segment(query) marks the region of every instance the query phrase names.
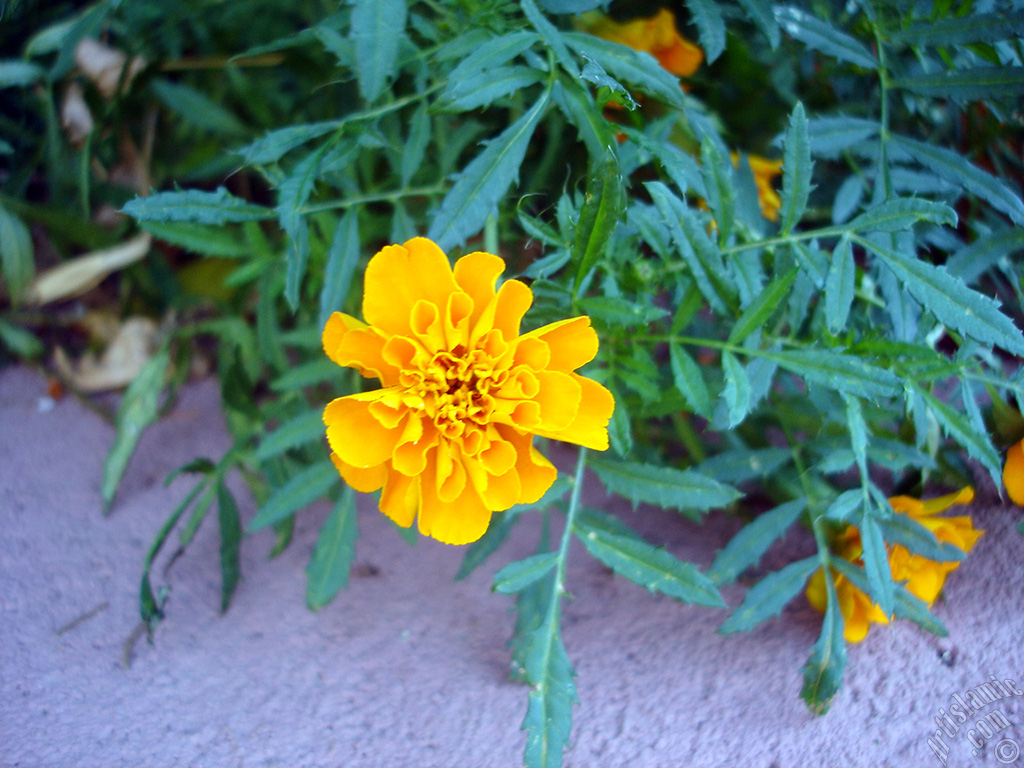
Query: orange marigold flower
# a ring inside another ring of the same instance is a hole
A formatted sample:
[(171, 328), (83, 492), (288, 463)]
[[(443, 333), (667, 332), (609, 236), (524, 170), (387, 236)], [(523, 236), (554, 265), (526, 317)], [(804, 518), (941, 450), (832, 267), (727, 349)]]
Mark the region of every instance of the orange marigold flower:
[[(760, 156), (751, 154), (747, 157), (754, 179), (757, 190), (760, 209), (763, 217), (775, 223), (778, 219), (781, 206), (781, 200), (773, 185), (773, 180), (782, 174), (782, 165), (781, 161), (770, 160)], [(734, 152), (730, 154), (734, 167), (739, 167), (739, 154)]]
[[(970, 503), (974, 497), (973, 488), (965, 487), (956, 493), (925, 501), (905, 496), (891, 497), (889, 501), (894, 511), (908, 516), (931, 531), (939, 542), (951, 543), (965, 553), (969, 552), (983, 532), (974, 528), (970, 516), (940, 517), (936, 515), (954, 505)], [(937, 562), (913, 553), (897, 543), (888, 547), (888, 560), (893, 580), (900, 584), (930, 607), (942, 589), (946, 576), (960, 565), (958, 561)], [(840, 574), (833, 574), (839, 605), (844, 618), (844, 637), (849, 642), (859, 642), (866, 636), (870, 623), (888, 624), (889, 619), (877, 604)], [(859, 529), (850, 525), (835, 541), (835, 554), (861, 566), (863, 550)], [(806, 591), (809, 602), (818, 610), (824, 612), (827, 602), (824, 572), (819, 568), (809, 580)]]
[(580, 21), (584, 29), (597, 37), (625, 45), (633, 49), (651, 54), (665, 70), (680, 77), (692, 76), (702, 63), (704, 55), (701, 48), (680, 35), (673, 12), (663, 7), (652, 17), (634, 19), (621, 23), (606, 15), (598, 12), (584, 14)]
[(1003, 481), (1010, 498), (1017, 505), (1024, 506), (1024, 440), (1011, 446), (1007, 453), (1007, 456), (1003, 471)]
[(558, 474), (552, 464), (531, 445), (534, 434), (604, 451), (608, 446), (607, 425), (615, 405), (611, 393), (600, 384), (573, 372), (596, 356), (599, 341), (587, 316), (564, 320), (521, 335), (519, 323), (532, 302), (532, 291), (522, 282), (510, 279), (494, 290), (505, 263), (495, 255), (477, 252), (461, 257), (452, 269), (444, 252), (429, 239), (415, 238), (402, 245), (388, 245), (371, 259), (365, 272), (362, 310), (365, 322), (336, 311), (329, 320), (322, 335), (325, 352), (335, 362), (380, 380), (382, 388), (333, 400), (323, 412), (332, 459), (347, 484), (362, 493), (381, 489), (380, 510), (403, 528), (417, 519), (420, 532), (451, 545), (476, 541), (487, 529), (492, 512), (539, 500)]

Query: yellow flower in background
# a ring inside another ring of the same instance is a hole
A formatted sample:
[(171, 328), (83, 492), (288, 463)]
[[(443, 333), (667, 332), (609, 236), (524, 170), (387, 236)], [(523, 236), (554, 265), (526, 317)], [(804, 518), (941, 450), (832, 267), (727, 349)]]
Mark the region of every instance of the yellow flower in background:
[(1024, 506), (1024, 439), (1009, 448), (1003, 472), (1003, 482), (1010, 498), (1017, 505)]
[[(752, 154), (747, 156), (757, 189), (759, 205), (763, 217), (775, 223), (778, 219), (782, 201), (773, 186), (773, 180), (782, 174), (782, 163)], [(738, 167), (739, 161), (738, 153), (731, 153), (733, 165)]]
[(420, 532), (449, 544), (472, 543), (486, 531), (493, 512), (539, 500), (558, 474), (552, 464), (531, 445), (534, 434), (601, 450), (608, 449), (607, 425), (615, 405), (611, 393), (600, 384), (573, 372), (596, 356), (599, 341), (587, 316), (564, 320), (521, 335), (519, 322), (532, 303), (532, 292), (524, 283), (511, 279), (494, 288), (506, 264), (497, 256), (477, 251), (460, 258), (453, 269), (441, 249), (429, 239), (415, 238), (402, 245), (386, 246), (371, 259), (365, 272), (362, 310), (365, 322), (336, 311), (329, 320), (322, 335), (325, 352), (335, 362), (380, 380), (383, 388), (333, 400), (323, 412), (332, 459), (345, 481), (357, 491), (370, 492), (383, 488), (379, 509), (403, 528), (417, 520)]
[[(931, 531), (939, 542), (951, 543), (965, 553), (969, 552), (983, 532), (974, 528), (970, 516), (942, 517), (937, 515), (952, 506), (971, 503), (974, 497), (973, 488), (965, 487), (956, 493), (925, 501), (905, 496), (892, 497), (888, 500), (896, 513), (905, 514)], [(959, 566), (959, 562), (937, 562), (911, 552), (900, 544), (888, 546), (888, 560), (893, 579), (930, 607), (942, 589), (946, 576)], [(859, 642), (866, 636), (870, 623), (888, 623), (889, 619), (877, 604), (840, 574), (834, 574), (840, 609), (844, 617), (844, 637), (849, 642)], [(835, 554), (861, 566), (863, 551), (859, 530), (850, 525), (838, 538), (835, 545)], [(824, 572), (820, 568), (809, 580), (806, 591), (809, 602), (818, 610), (824, 612), (827, 602)]]
[(651, 18), (639, 18), (620, 23), (600, 12), (586, 13), (581, 18), (581, 26), (587, 32), (603, 39), (625, 45), (635, 50), (650, 53), (669, 72), (680, 77), (692, 76), (703, 62), (704, 54), (700, 47), (681, 36), (677, 28), (674, 13), (663, 7)]

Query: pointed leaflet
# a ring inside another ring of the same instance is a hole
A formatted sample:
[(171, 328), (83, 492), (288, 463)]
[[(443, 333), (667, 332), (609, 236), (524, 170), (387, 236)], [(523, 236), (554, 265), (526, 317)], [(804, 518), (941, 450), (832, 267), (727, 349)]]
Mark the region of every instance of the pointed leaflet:
[(663, 548), (654, 547), (632, 533), (624, 535), (597, 528), (589, 527), (584, 519), (576, 519), (575, 532), (593, 556), (622, 576), (653, 592), (659, 592), (688, 603), (716, 607), (725, 607), (724, 603), (714, 584), (692, 564), (678, 560)]
[(164, 346), (146, 363), (125, 392), (117, 415), (115, 440), (105, 460), (102, 487), (102, 495), (105, 513), (108, 513), (121, 478), (144, 430), (155, 420), (158, 414), (160, 399), (170, 364), (170, 353)]
[(902, 30), (894, 30), (890, 33), (892, 40), (912, 45), (931, 45), (946, 46), (985, 42), (989, 43), (1024, 35), (1024, 10), (1006, 12), (974, 14), (968, 17), (943, 18), (936, 20), (917, 22)]
[(869, 69), (876, 69), (879, 63), (866, 47), (854, 38), (805, 11), (792, 6), (780, 6), (775, 8), (776, 19), (786, 33), (802, 42), (809, 47), (833, 57)]
[(540, 39), (536, 33), (526, 30), (521, 30), (500, 36), (490, 38), (471, 49), (462, 61), (449, 73), (441, 98), (442, 103), (456, 100), (463, 91), (465, 81), (475, 79), (483, 72), (488, 72), (502, 67), (534, 45)]
[(502, 568), (495, 574), (492, 585), (492, 590), (505, 594), (511, 594), (519, 591), (529, 586), (547, 574), (555, 567), (559, 560), (559, 553), (555, 551), (536, 554), (508, 564)]
[(926, 221), (936, 224), (944, 224), (955, 227), (957, 223), (957, 216), (955, 211), (947, 205), (918, 198), (891, 198), (861, 214), (847, 224), (850, 230), (863, 230), (883, 232), (893, 232), (907, 229), (919, 221)]
[(773, 49), (778, 47), (780, 40), (780, 34), (778, 25), (773, 13), (771, 0), (738, 0), (738, 4), (746, 11), (749, 18), (766, 34)]
[(944, 270), (916, 257), (880, 246), (870, 238), (857, 238), (858, 242), (871, 250), (883, 260), (911, 295), (943, 324), (990, 346), (1000, 346), (1016, 355), (1024, 355), (1024, 337), (1009, 317), (1001, 312), (996, 301), (970, 288)]
[(324, 156), (334, 144), (328, 140), (319, 148), (308, 155), (294, 167), (291, 173), (278, 187), (278, 205), (276, 209), (282, 227), (288, 235), (286, 262), (285, 296), (293, 310), (297, 309), (301, 281), (305, 273), (310, 248), (308, 225), (301, 211), (313, 190)]
[(725, 22), (716, 0), (685, 0), (685, 4), (690, 12), (692, 20), (699, 33), (699, 39), (706, 52), (708, 63), (713, 62), (723, 52), (725, 45)]
[(279, 522), (327, 493), (339, 479), (337, 471), (331, 461), (322, 461), (308, 467), (292, 476), (283, 486), (275, 489), (248, 526), (248, 531), (252, 532)]
[(769, 574), (747, 592), (741, 605), (723, 622), (718, 631), (723, 634), (749, 631), (765, 620), (779, 613), (786, 604), (803, 588), (811, 574), (819, 564), (819, 558), (814, 555), (803, 560), (792, 563), (780, 570)]
[(595, 105), (591, 95), (568, 77), (561, 77), (555, 84), (552, 92), (555, 103), (567, 119), (578, 130), (578, 139), (584, 143), (591, 157), (601, 157), (614, 142), (614, 134), (607, 119), (603, 115), (601, 110)]
[(675, 385), (693, 412), (709, 420), (712, 413), (712, 407), (709, 393), (699, 367), (689, 354), (685, 350), (682, 345), (673, 343), (670, 347), (670, 363)]
[(334, 120), (287, 127), (271, 131), (260, 138), (235, 151), (242, 156), (247, 165), (265, 164), (275, 162), (289, 152), (305, 143), (337, 129), (345, 123), (344, 119)]
[(783, 179), (783, 187), (781, 195), (781, 233), (788, 234), (799, 221), (805, 211), (811, 186), (812, 165), (808, 137), (808, 126), (805, 111), (802, 103), (798, 102), (791, 115), (784, 142)]
[(931, 74), (903, 77), (895, 79), (892, 83), (894, 87), (906, 89), (925, 96), (962, 101), (976, 101), (987, 98), (1010, 97), (1019, 97), (1024, 85), (1024, 67), (978, 67), (962, 70), (944, 70)]
[(279, 455), (292, 448), (306, 444), (323, 437), (324, 425), (321, 412), (316, 410), (310, 410), (284, 422), (273, 431), (265, 435), (261, 440), (253, 458), (258, 461), (264, 461)]
[(893, 582), (884, 541), (870, 504), (864, 504), (859, 527), (863, 549), (862, 555), (869, 588), (867, 593), (880, 608), (886, 616), (891, 616), (894, 608)]
[(221, 541), (219, 548), (222, 578), (221, 597), (221, 613), (225, 612), (229, 606), (231, 598), (237, 586), (240, 575), (240, 565), (239, 550), (242, 533), (239, 511), (234, 498), (221, 477), (217, 482), (218, 521)]
[(714, 219), (718, 234), (719, 243), (724, 245), (732, 232), (734, 224), (736, 198), (733, 168), (728, 158), (723, 155), (720, 149), (720, 142), (705, 135), (701, 142), (701, 169), (707, 194), (706, 201)]
[(736, 490), (692, 470), (681, 470), (653, 465), (591, 457), (587, 462), (609, 490), (627, 498), (634, 504), (648, 503), (670, 509), (687, 510), (703, 510), (726, 506), (741, 496)]
[(752, 392), (749, 378), (746, 371), (735, 356), (730, 351), (725, 351), (722, 356), (723, 370), (725, 381), (725, 385), (722, 395), (724, 404), (726, 408), (726, 426), (730, 429), (741, 423), (750, 410)]
[(807, 504), (806, 499), (796, 499), (779, 505), (772, 510), (760, 515), (741, 529), (718, 554), (706, 574), (715, 584), (721, 585), (733, 579), (747, 568), (754, 566), (772, 543), (784, 534), (806, 508)]
[[(924, 630), (943, 637), (948, 636), (948, 632), (940, 620), (929, 612), (928, 605), (909, 592), (901, 585), (894, 585), (894, 613), (897, 618), (906, 619), (912, 621)], [(842, 558), (835, 558), (832, 563), (833, 567), (845, 577), (859, 590), (865, 594), (868, 593), (867, 579), (863, 569)]]
[(360, 239), (357, 208), (353, 206), (348, 209), (338, 225), (328, 252), (327, 262), (324, 272), (324, 282), (320, 296), (319, 328), (323, 328), (332, 312), (341, 310), (348, 296), (354, 272), (360, 257)]
[(844, 623), (834, 582), (830, 575), (826, 573), (825, 582), (828, 600), (820, 636), (812, 648), (810, 656), (803, 670), (804, 680), (801, 696), (810, 710), (816, 714), (825, 714), (840, 686), (846, 661), (846, 648), (843, 633)]
[(799, 272), (799, 267), (793, 267), (788, 271), (779, 275), (775, 280), (760, 292), (739, 318), (730, 333), (727, 343), (731, 345), (739, 345), (754, 331), (765, 327), (767, 320), (783, 305), (783, 301), (796, 279)]
[(141, 222), (142, 229), (152, 234), (155, 238), (181, 247), (193, 253), (215, 257), (239, 258), (249, 256), (252, 251), (251, 243), (244, 239), (239, 239), (237, 231), (221, 226), (210, 226), (181, 222)]
[(574, 674), (560, 635), (557, 610), (549, 610), (543, 622), (529, 635), (523, 656), (526, 678), (532, 687), (529, 695), (528, 710), (521, 727), (528, 732), (524, 758), (525, 764), (531, 768), (559, 768), (562, 764), (563, 753), (568, 743), (572, 720), (572, 705), (577, 699), (573, 678)]
[(824, 291), (826, 324), (831, 333), (837, 334), (845, 327), (855, 293), (856, 271), (849, 237), (843, 236), (834, 249), (826, 278)]
[(894, 396), (900, 391), (901, 383), (899, 378), (889, 371), (872, 365), (861, 358), (846, 354), (839, 350), (761, 350), (761, 356), (776, 362), (781, 366), (811, 381), (821, 384), (831, 389), (867, 399), (878, 397)]
[(26, 287), (31, 283), (35, 273), (32, 240), (28, 229), (21, 219), (0, 205), (0, 273), (11, 297), (17, 300)]
[(428, 235), (445, 251), (479, 232), (486, 219), (504, 197), (509, 187), (517, 177), (528, 145), (538, 122), (547, 105), (549, 92), (545, 92), (528, 112), (487, 145), (485, 149), (463, 169), (438, 210)]
[(969, 285), (976, 281), (984, 272), (1000, 260), (1024, 249), (1024, 227), (1007, 227), (992, 232), (976, 240), (968, 246), (957, 251), (946, 263), (946, 270), (949, 274), (962, 280)]
[(540, 35), (544, 43), (554, 54), (562, 68), (573, 77), (579, 77), (579, 70), (575, 60), (570, 54), (561, 33), (540, 11), (533, 0), (520, 0), (521, 6), (527, 18)]
[(893, 135), (891, 139), (892, 143), (909, 153), (914, 159), (944, 179), (963, 188), (1009, 216), (1019, 226), (1024, 226), (1024, 204), (1018, 194), (1002, 180), (982, 170), (969, 162), (959, 153), (934, 145), (925, 143), (899, 135)]
[(460, 81), (456, 86), (449, 89), (448, 96), (449, 100), (445, 102), (444, 108), (457, 111), (467, 111), (486, 106), (503, 97), (523, 90), (532, 85), (543, 82), (543, 75), (533, 68), (522, 66), (506, 66), (480, 71)]
[(347, 585), (353, 558), (355, 541), (358, 534), (354, 491), (347, 486), (321, 528), (314, 551), (306, 569), (307, 581), (306, 602), (309, 609), (316, 610), (328, 604), (335, 596), (339, 590)]
[(834, 117), (813, 118), (808, 120), (808, 138), (812, 154), (831, 157), (839, 157), (843, 151), (876, 136), (882, 128), (878, 122), (861, 118), (838, 116)]
[(272, 210), (232, 196), (223, 186), (212, 192), (197, 190), (181, 190), (157, 193), (145, 198), (137, 197), (127, 202), (122, 208), (122, 212), (140, 221), (186, 221), (209, 224), (263, 220), (273, 218), (275, 214)]
[(405, 0), (351, 0), (353, 6), (350, 36), (355, 48), (356, 74), (361, 95), (368, 101), (375, 101), (396, 71), (399, 47), (405, 28), (407, 9)]
[(963, 560), (967, 555), (951, 542), (939, 542), (933, 532), (906, 514), (892, 514), (887, 518), (876, 521), (886, 541), (904, 546), (909, 552), (937, 562), (954, 562)]
[(622, 193), (622, 181), (619, 175), (616, 154), (608, 149), (601, 158), (593, 160), (589, 169), (586, 193), (575, 230), (572, 258), (577, 262), (577, 270), (573, 291), (578, 291), (583, 279), (605, 253), (611, 234), (618, 224), (624, 209), (624, 197)]

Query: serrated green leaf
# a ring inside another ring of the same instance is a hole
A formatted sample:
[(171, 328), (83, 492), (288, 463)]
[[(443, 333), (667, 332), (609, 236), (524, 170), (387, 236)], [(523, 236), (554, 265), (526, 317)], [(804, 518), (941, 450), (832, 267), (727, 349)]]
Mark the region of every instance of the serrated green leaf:
[(662, 68), (655, 58), (646, 53), (634, 50), (626, 46), (581, 33), (565, 33), (561, 35), (571, 49), (595, 61), (614, 78), (681, 110), (685, 110), (686, 102), (677, 78)]
[(588, 316), (610, 326), (628, 327), (646, 324), (664, 317), (669, 313), (660, 307), (635, 303), (623, 298), (607, 296), (593, 296), (584, 298), (578, 301), (579, 308)]
[(887, 541), (904, 546), (910, 553), (938, 562), (956, 562), (964, 559), (967, 555), (952, 543), (938, 541), (933, 532), (906, 514), (892, 514), (887, 518), (878, 520), (877, 523), (883, 536)]
[(563, 76), (555, 83), (552, 93), (555, 102), (568, 121), (577, 129), (580, 139), (586, 146), (589, 153), (592, 157), (602, 156), (614, 143), (614, 133), (602, 112), (594, 103), (590, 94), (569, 78)]
[(704, 49), (709, 63), (715, 61), (724, 50), (725, 46), (725, 22), (721, 12), (715, 0), (685, 0), (685, 4), (690, 12), (691, 18), (699, 33), (699, 39)]
[(891, 198), (861, 214), (846, 225), (851, 230), (862, 231), (894, 232), (908, 228), (920, 221), (926, 221), (936, 224), (943, 224), (955, 227), (957, 223), (957, 216), (954, 210), (944, 204), (918, 198)]
[(841, 31), (837, 27), (827, 23), (798, 8), (791, 6), (777, 6), (774, 10), (776, 19), (785, 32), (811, 48), (833, 57), (867, 69), (876, 69), (879, 63), (866, 47), (854, 38)]
[[(947, 630), (939, 619), (930, 613), (927, 604), (907, 591), (903, 586), (896, 584), (894, 588), (894, 613), (897, 618), (907, 619), (913, 622), (923, 629), (936, 635), (944, 637), (948, 635)], [(868, 592), (867, 579), (863, 569), (842, 558), (835, 558), (832, 562), (833, 567), (849, 580), (853, 586), (865, 594)]]
[(239, 553), (242, 531), (239, 511), (233, 496), (221, 477), (217, 484), (218, 517), (220, 536), (220, 545), (219, 549), (222, 579), (221, 596), (221, 613), (227, 610), (240, 578), (240, 557)]
[(678, 390), (692, 410), (697, 414), (707, 419), (711, 419), (712, 405), (708, 390), (699, 367), (681, 345), (672, 343), (670, 347), (670, 364), (675, 385)]
[(843, 236), (837, 244), (833, 252), (825, 282), (825, 315), (827, 327), (831, 333), (838, 334), (845, 326), (848, 318), (855, 292), (856, 272), (851, 243), (848, 237)]
[(181, 247), (193, 253), (214, 257), (237, 258), (251, 254), (251, 246), (244, 239), (240, 239), (237, 233), (221, 227), (205, 226), (193, 223), (145, 221), (141, 223), (142, 228), (152, 234), (155, 238)]
[(880, 124), (872, 120), (842, 116), (813, 118), (808, 120), (808, 141), (812, 154), (830, 157), (838, 157), (846, 150), (862, 142), (875, 138), (881, 130)]
[(403, 188), (408, 186), (415, 175), (422, 166), (426, 151), (432, 138), (431, 131), (432, 126), (430, 113), (426, 101), (415, 112), (410, 122), (407, 139), (402, 149), (400, 163), (400, 177)]
[(740, 424), (749, 412), (751, 405), (751, 387), (749, 377), (746, 371), (735, 356), (729, 350), (722, 353), (723, 372), (725, 385), (722, 396), (726, 409), (727, 427), (730, 429)]
[(446, 109), (458, 111), (468, 111), (489, 105), (501, 98), (521, 91), (544, 80), (540, 72), (529, 67), (516, 65), (481, 71), (461, 80), (446, 92), (448, 99), (444, 105)]
[(577, 264), (574, 292), (578, 291), (584, 278), (606, 252), (610, 239), (624, 212), (624, 196), (615, 153), (610, 150), (599, 158), (593, 160), (589, 170), (587, 187), (575, 230), (572, 258)]
[(35, 269), (32, 240), (28, 228), (19, 217), (0, 205), (0, 273), (11, 297), (17, 301), (25, 290), (31, 283), (35, 275)]
[(807, 379), (832, 389), (866, 399), (895, 396), (900, 392), (901, 380), (890, 371), (871, 365), (863, 359), (835, 350), (831, 351), (807, 349), (803, 350), (761, 350), (760, 355), (776, 362), (782, 367)]
[(156, 353), (143, 367), (125, 392), (116, 418), (116, 433), (114, 442), (105, 460), (102, 487), (102, 495), (105, 513), (109, 513), (116, 491), (125, 470), (143, 432), (157, 418), (161, 396), (170, 364), (170, 354), (166, 347)]
[(536, 33), (528, 30), (519, 30), (496, 37), (492, 37), (479, 44), (467, 49), (465, 57), (448, 75), (446, 87), (442, 94), (442, 101), (451, 100), (453, 91), (458, 90), (464, 80), (476, 78), (482, 72), (500, 68), (532, 47), (540, 39)]
[(821, 633), (811, 650), (811, 653), (803, 670), (804, 683), (801, 692), (801, 696), (810, 710), (816, 714), (825, 714), (828, 710), (832, 700), (840, 688), (846, 661), (846, 650), (844, 634), (844, 623), (833, 579), (826, 576), (825, 581), (828, 599)]
[(555, 566), (559, 559), (559, 552), (547, 552), (533, 555), (518, 561), (507, 564), (495, 574), (491, 590), (506, 594), (513, 594), (532, 584), (550, 572)]
[(635, 535), (626, 536), (587, 526), (584, 520), (577, 518), (575, 532), (591, 554), (620, 575), (653, 592), (660, 592), (687, 603), (723, 608), (725, 604), (712, 581), (699, 571), (695, 565), (679, 560), (664, 549), (652, 546)]
[(273, 431), (267, 434), (261, 441), (253, 457), (256, 461), (263, 461), (278, 456), (287, 450), (313, 441), (324, 436), (325, 429), (322, 414), (319, 410), (310, 410), (283, 423)]
[(282, 486), (275, 489), (250, 523), (247, 530), (253, 532), (274, 524), (284, 519), (323, 496), (339, 481), (338, 472), (331, 461), (321, 461), (307, 467), (294, 475)]
[(772, 49), (778, 48), (780, 40), (780, 34), (778, 24), (775, 18), (770, 0), (738, 0), (740, 6), (746, 11), (748, 16), (767, 36)]
[(428, 237), (446, 251), (477, 232), (517, 178), (528, 144), (548, 102), (547, 91), (530, 110), (489, 143), (462, 171), (435, 215)]
[(354, 490), (346, 487), (320, 530), (315, 548), (306, 570), (307, 586), (305, 595), (307, 606), (312, 610), (317, 610), (328, 604), (342, 588), (348, 584), (355, 543), (358, 533)]
[(783, 535), (807, 507), (806, 499), (797, 499), (784, 503), (767, 512), (760, 515), (741, 529), (718, 554), (706, 574), (713, 582), (719, 586), (732, 580), (744, 570), (757, 564), (761, 557), (774, 541)]
[(987, 270), (1001, 259), (1007, 258), (1024, 249), (1024, 227), (1009, 227), (1004, 229), (997, 230), (979, 238), (968, 246), (956, 252), (946, 263), (946, 271), (952, 276), (960, 279), (966, 284), (971, 285)]
[(521, 6), (527, 19), (540, 35), (544, 44), (554, 53), (556, 59), (565, 71), (574, 77), (579, 77), (579, 70), (576, 62), (570, 54), (561, 33), (540, 11), (533, 0), (520, 0)]
[(882, 535), (869, 505), (864, 505), (860, 521), (859, 528), (863, 549), (862, 555), (869, 588), (867, 593), (881, 609), (886, 616), (891, 616), (894, 609), (893, 581), (888, 560), (888, 555)]
[(606, 5), (609, 0), (538, 0), (541, 7), (551, 13), (558, 14), (579, 14)]
[(381, 94), (388, 80), (395, 75), (398, 62), (399, 45), (404, 34), (407, 12), (406, 0), (351, 0), (353, 7), (350, 30), (350, 36), (355, 50), (356, 74), (360, 93), (367, 102), (375, 101)]
[(893, 87), (902, 88), (926, 96), (966, 101), (975, 101), (988, 98), (1007, 97), (1019, 97), (1024, 86), (1024, 67), (979, 67), (963, 70), (942, 70), (935, 73), (897, 78), (892, 83)]
[(256, 221), (275, 218), (274, 211), (233, 196), (221, 186), (214, 192), (198, 190), (181, 190), (157, 193), (148, 197), (137, 197), (127, 202), (122, 208), (122, 212), (140, 221), (173, 222), (192, 222), (217, 225), (232, 222)]
[(741, 605), (724, 621), (717, 631), (723, 634), (749, 631), (772, 616), (777, 615), (788, 602), (803, 588), (811, 574), (819, 566), (819, 558), (815, 555), (788, 565), (781, 569), (766, 576), (747, 592)]
[(345, 124), (346, 119), (340, 119), (286, 127), (268, 132), (264, 136), (237, 150), (236, 153), (241, 155), (248, 165), (266, 164), (276, 162), (287, 153), (303, 144), (333, 131)]
[(300, 210), (312, 193), (326, 153), (333, 147), (331, 141), (325, 143), (298, 162), (289, 175), (278, 187), (278, 204), (276, 210), (282, 227), (288, 236), (286, 259), (285, 297), (294, 312), (298, 307), (300, 286), (305, 273), (310, 250), (308, 225)]
[(670, 142), (651, 137), (640, 131), (624, 126), (624, 132), (629, 140), (651, 154), (664, 168), (665, 172), (683, 194), (690, 193), (706, 199), (707, 194), (699, 164), (692, 156)]
[(907, 28), (891, 32), (890, 37), (893, 41), (905, 43), (909, 45), (935, 45), (939, 46), (962, 45), (974, 43), (989, 43), (1024, 35), (1024, 11), (973, 14), (965, 17), (942, 18), (914, 23)]
[(348, 296), (355, 270), (360, 260), (361, 243), (358, 222), (358, 213), (356, 207), (350, 207), (339, 222), (329, 249), (327, 262), (324, 272), (324, 282), (320, 297), (319, 327), (323, 328), (331, 314), (342, 309)]
[(783, 179), (780, 218), (782, 234), (788, 234), (799, 221), (805, 212), (811, 187), (812, 165), (808, 135), (808, 126), (803, 104), (798, 102), (791, 115), (784, 142)]
[(933, 144), (929, 144), (894, 134), (891, 140), (896, 146), (910, 154), (914, 159), (942, 178), (975, 195), (1009, 216), (1019, 226), (1024, 226), (1024, 203), (1018, 195), (1000, 179), (982, 170), (965, 159), (958, 153)]
[(799, 273), (799, 267), (793, 267), (786, 272), (781, 274), (759, 293), (752, 303), (746, 308), (733, 327), (728, 338), (728, 343), (732, 345), (741, 345), (751, 333), (758, 329), (763, 328), (768, 319), (779, 309), (783, 306), (783, 302)]
[(719, 481), (734, 484), (757, 478), (769, 477), (777, 470), (793, 458), (792, 452), (785, 448), (770, 448), (756, 449), (740, 448), (720, 452), (697, 465), (695, 469)]
[(682, 511), (700, 511), (727, 506), (741, 496), (736, 490), (692, 470), (684, 470), (639, 463), (609, 460), (604, 458), (590, 457), (588, 463), (609, 491), (624, 496), (634, 504), (645, 503)]
[(722, 153), (719, 148), (719, 142), (703, 136), (701, 143), (701, 170), (707, 195), (706, 201), (714, 219), (720, 245), (726, 243), (733, 230), (736, 210), (736, 197), (732, 163)]
[(613, 78), (594, 60), (584, 57), (585, 64), (580, 74), (581, 79), (594, 85), (599, 89), (604, 88), (608, 89), (615, 100), (628, 110), (634, 110), (638, 106), (627, 88)]
[(44, 69), (30, 62), (19, 60), (2, 60), (0, 64), (0, 89), (11, 87), (25, 87), (42, 80), (45, 75)]
[(160, 100), (188, 124), (210, 132), (236, 137), (248, 133), (248, 127), (231, 112), (200, 91), (182, 83), (173, 83), (167, 80), (157, 79), (151, 83), (152, 90)]
[(550, 618), (530, 634), (524, 655), (526, 679), (533, 686), (529, 695), (528, 710), (521, 727), (528, 734), (523, 762), (532, 768), (560, 768), (564, 751), (568, 743), (572, 721), (572, 705), (577, 699), (573, 678), (574, 674), (558, 629), (557, 612), (550, 611)]
[(917, 258), (881, 246), (869, 238), (860, 242), (882, 258), (910, 294), (945, 325), (967, 335), (984, 344), (1000, 346), (1017, 355), (1024, 355), (1024, 338), (1011, 319), (1000, 311), (999, 306), (994, 300), (970, 288), (944, 270)]
[(925, 388), (914, 385), (914, 390), (924, 401), (946, 433), (966, 449), (969, 455), (981, 463), (989, 473), (996, 487), (1001, 487), (1001, 464), (999, 455), (995, 449), (988, 434), (976, 432), (965, 417), (950, 406), (937, 398)]

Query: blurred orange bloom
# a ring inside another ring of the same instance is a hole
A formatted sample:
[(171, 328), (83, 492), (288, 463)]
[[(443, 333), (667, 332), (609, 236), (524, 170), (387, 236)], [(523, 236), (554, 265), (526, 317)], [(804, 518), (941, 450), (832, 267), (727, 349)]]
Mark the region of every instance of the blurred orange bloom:
[[(782, 165), (781, 161), (770, 160), (760, 156), (751, 154), (747, 156), (757, 189), (760, 208), (763, 217), (773, 222), (778, 221), (781, 204), (781, 200), (773, 185), (772, 181), (782, 173)], [(733, 165), (738, 167), (739, 161), (739, 153), (730, 153)]]
[(680, 77), (692, 76), (702, 63), (704, 55), (702, 49), (679, 34), (674, 14), (665, 7), (649, 18), (639, 18), (620, 23), (600, 12), (586, 13), (581, 18), (581, 25), (584, 30), (600, 38), (625, 45), (635, 50), (646, 52), (655, 57), (664, 69)]
[[(894, 511), (908, 516), (931, 531), (939, 542), (951, 543), (965, 553), (969, 552), (983, 532), (974, 528), (970, 516), (942, 517), (937, 515), (954, 505), (969, 504), (974, 498), (973, 488), (965, 487), (956, 493), (926, 501), (900, 495), (889, 499)], [(959, 566), (959, 562), (937, 562), (909, 552), (902, 544), (888, 546), (890, 568), (894, 582), (902, 583), (907, 590), (930, 607), (942, 589), (946, 576)], [(844, 637), (849, 642), (859, 642), (866, 636), (870, 623), (888, 623), (889, 619), (877, 604), (840, 574), (833, 574), (839, 605), (844, 618)], [(850, 525), (836, 540), (835, 554), (861, 566), (863, 550), (859, 529)], [(818, 569), (809, 580), (806, 590), (809, 603), (823, 613), (828, 603), (823, 569)]]
[(493, 512), (539, 500), (558, 474), (552, 464), (531, 445), (534, 434), (604, 451), (608, 446), (607, 425), (615, 405), (611, 393), (600, 384), (573, 372), (596, 356), (599, 340), (587, 317), (572, 318), (520, 335), (520, 321), (532, 302), (531, 289), (517, 280), (506, 280), (496, 292), (495, 285), (506, 264), (499, 257), (478, 251), (463, 257), (452, 267), (441, 249), (427, 238), (415, 238), (402, 245), (388, 245), (371, 259), (365, 272), (362, 311), (366, 322), (336, 311), (322, 333), (325, 352), (338, 365), (356, 368), (364, 377), (378, 377), (383, 388), (336, 399), (323, 412), (333, 462), (348, 485), (363, 493), (381, 489), (380, 510), (403, 528), (418, 519), (419, 532), (450, 544), (472, 543), (486, 531)]
[(1017, 505), (1024, 506), (1024, 440), (1011, 446), (1008, 451), (1003, 473), (1003, 481), (1010, 498)]

